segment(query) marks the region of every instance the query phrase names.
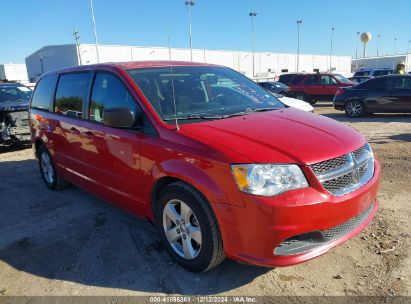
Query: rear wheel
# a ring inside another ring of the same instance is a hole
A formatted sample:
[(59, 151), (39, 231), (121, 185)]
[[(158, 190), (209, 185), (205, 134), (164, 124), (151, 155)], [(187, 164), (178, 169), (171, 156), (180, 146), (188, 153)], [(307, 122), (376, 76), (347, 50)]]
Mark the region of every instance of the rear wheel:
[(304, 101), (306, 101), (307, 97), (305, 93), (301, 92), (297, 92), (294, 94), (294, 98)]
[(57, 171), (54, 163), (51, 158), (50, 154), (44, 145), (41, 145), (38, 150), (39, 167), (42, 178), (45, 184), (49, 189), (54, 190), (61, 190), (67, 188), (70, 184), (64, 179), (60, 175)]
[(345, 106), (345, 112), (346, 116), (354, 118), (360, 117), (364, 115), (366, 111), (364, 104), (360, 101), (356, 100), (352, 100), (352, 101), (347, 102)]
[(156, 211), (156, 217), (162, 239), (169, 254), (179, 265), (191, 271), (196, 272), (206, 271), (216, 266), (224, 260), (224, 256), (223, 245), (217, 221), (208, 202), (207, 203), (198, 192), (183, 182), (176, 182), (166, 187), (161, 194), (159, 202), (159, 206)]

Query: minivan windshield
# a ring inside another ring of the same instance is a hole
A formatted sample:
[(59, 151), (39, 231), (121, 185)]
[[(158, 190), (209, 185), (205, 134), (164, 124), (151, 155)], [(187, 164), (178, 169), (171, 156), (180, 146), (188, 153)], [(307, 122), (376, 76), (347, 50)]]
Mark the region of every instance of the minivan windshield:
[(128, 71), (138, 86), (163, 120), (171, 123), (176, 118), (184, 122), (189, 120), (208, 119), (220, 119), (238, 115), (245, 115), (253, 112), (275, 110), (285, 107), (281, 102), (254, 82), (237, 72), (225, 67), (203, 66), (174, 66), (172, 67), (165, 67), (141, 69), (129, 69)]

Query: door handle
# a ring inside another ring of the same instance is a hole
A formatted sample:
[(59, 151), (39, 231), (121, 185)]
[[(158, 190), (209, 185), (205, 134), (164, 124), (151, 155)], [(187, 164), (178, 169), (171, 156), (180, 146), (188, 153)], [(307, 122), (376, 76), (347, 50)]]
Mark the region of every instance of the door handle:
[(70, 127), (70, 131), (72, 134), (76, 134), (76, 135), (80, 134), (80, 131), (74, 127), (72, 127), (71, 129)]
[(85, 131), (87, 132), (83, 132), (83, 134), (86, 138), (90, 139), (94, 137), (94, 134), (90, 131)]

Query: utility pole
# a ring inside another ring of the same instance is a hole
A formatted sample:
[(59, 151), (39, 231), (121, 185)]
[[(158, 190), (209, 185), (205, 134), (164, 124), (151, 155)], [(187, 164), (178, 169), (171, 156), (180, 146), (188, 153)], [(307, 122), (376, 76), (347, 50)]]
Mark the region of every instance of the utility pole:
[(79, 31), (76, 29), (74, 29), (73, 35), (76, 43), (76, 47), (78, 56), (78, 61), (80, 66), (82, 66), (82, 61), (80, 52), (80, 48), (79, 45), (80, 47), (79, 38), (80, 40)]
[(397, 38), (394, 38), (394, 55), (396, 55), (396, 44)]
[(332, 71), (332, 60), (333, 44), (333, 36), (335, 28), (333, 27), (332, 26), (331, 33), (331, 39), (330, 54), (330, 68), (329, 70), (331, 74)]
[(252, 33), (252, 50), (253, 56), (252, 60), (253, 70), (253, 79), (255, 76), (255, 36), (254, 23), (254, 19), (257, 15), (257, 13), (255, 12), (250, 12), (249, 15), (251, 17)]
[(303, 20), (297, 20), (297, 73), (299, 73), (299, 67), (300, 51), (300, 26)]
[(191, 7), (194, 6), (195, 2), (195, 0), (186, 0), (185, 3), (186, 7), (188, 8), (189, 26), (189, 37), (190, 51), (191, 61), (193, 61), (193, 57), (192, 42), (192, 24), (191, 11)]
[(90, 0), (91, 9), (92, 17), (93, 26), (94, 36), (96, 52), (97, 59), (97, 63), (100, 63), (99, 56), (98, 47), (98, 43), (96, 27), (94, 11), (93, 0)]

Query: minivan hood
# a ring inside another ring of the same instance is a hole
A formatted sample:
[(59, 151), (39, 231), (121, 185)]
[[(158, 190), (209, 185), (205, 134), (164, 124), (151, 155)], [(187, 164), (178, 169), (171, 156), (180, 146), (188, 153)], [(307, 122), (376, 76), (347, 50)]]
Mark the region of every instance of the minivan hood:
[(352, 151), (364, 145), (366, 141), (363, 135), (352, 128), (327, 117), (290, 108), (256, 113), (224, 119), (181, 125), (179, 133), (212, 146), (217, 149), (221, 146), (233, 150), (255, 162), (260, 163), (276, 162), (281, 163), (297, 163), (303, 165), (308, 165), (343, 155)]

